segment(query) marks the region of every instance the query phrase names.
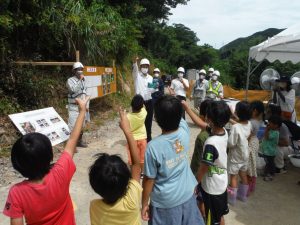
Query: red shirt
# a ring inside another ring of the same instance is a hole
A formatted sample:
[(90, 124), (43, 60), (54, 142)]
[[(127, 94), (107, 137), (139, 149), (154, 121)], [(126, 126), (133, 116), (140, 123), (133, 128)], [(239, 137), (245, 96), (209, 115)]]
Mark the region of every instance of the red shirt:
[(75, 225), (75, 220), (73, 207), (69, 192), (70, 181), (75, 172), (76, 168), (72, 158), (68, 152), (64, 152), (60, 157), (48, 174), (44, 178), (44, 182), (40, 184), (31, 183), (25, 180), (11, 187), (3, 213), (12, 218), (20, 218), (24, 216), (27, 224), (30, 225)]

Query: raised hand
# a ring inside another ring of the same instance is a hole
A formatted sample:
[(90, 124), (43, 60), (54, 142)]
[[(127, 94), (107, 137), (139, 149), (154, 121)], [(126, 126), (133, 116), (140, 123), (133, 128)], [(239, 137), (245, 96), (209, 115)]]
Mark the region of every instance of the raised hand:
[(82, 99), (80, 98), (76, 98), (76, 100), (75, 98), (76, 104), (78, 104), (80, 111), (87, 111), (87, 103), (90, 99), (90, 96), (86, 96)]

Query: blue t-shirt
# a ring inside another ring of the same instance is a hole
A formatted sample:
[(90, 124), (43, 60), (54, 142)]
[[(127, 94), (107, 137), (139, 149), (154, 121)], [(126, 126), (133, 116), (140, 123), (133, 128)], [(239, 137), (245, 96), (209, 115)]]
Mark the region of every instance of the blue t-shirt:
[(189, 200), (192, 196), (197, 182), (189, 166), (189, 155), (188, 157), (189, 147), (190, 132), (186, 121), (182, 119), (178, 130), (169, 134), (161, 135), (157, 137), (150, 142), (148, 144), (145, 156), (145, 162), (144, 167), (145, 175), (150, 178), (155, 179), (154, 186), (151, 195), (151, 203), (154, 207), (161, 208), (171, 208), (182, 204)]

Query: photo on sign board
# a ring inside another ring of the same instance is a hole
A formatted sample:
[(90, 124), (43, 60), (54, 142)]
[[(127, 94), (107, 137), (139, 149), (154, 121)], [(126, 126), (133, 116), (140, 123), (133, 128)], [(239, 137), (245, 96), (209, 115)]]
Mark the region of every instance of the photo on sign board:
[(54, 117), (50, 118), (50, 120), (53, 124), (61, 121), (58, 117)]
[(28, 122), (20, 123), (20, 125), (27, 135), (29, 133), (35, 132), (36, 129), (35, 128), (29, 121)]
[(41, 123), (46, 127), (49, 127), (49, 125), (45, 119), (41, 119)]
[(65, 135), (70, 135), (70, 132), (64, 127), (63, 126), (62, 131), (63, 131)]

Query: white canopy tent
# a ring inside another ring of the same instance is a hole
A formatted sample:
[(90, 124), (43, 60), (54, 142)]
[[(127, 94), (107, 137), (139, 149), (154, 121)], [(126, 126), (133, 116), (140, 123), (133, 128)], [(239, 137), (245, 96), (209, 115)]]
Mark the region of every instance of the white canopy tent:
[[(289, 28), (261, 43), (257, 45), (250, 48), (249, 52), (248, 65), (248, 69), (246, 87), (246, 100), (248, 96), (249, 80), (250, 76), (255, 70), (265, 59), (271, 62), (278, 60), (282, 63), (289, 61), (295, 64), (300, 62), (300, 23)], [(251, 65), (252, 59), (260, 63), (257, 66), (251, 70)]]

